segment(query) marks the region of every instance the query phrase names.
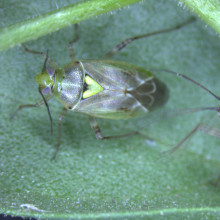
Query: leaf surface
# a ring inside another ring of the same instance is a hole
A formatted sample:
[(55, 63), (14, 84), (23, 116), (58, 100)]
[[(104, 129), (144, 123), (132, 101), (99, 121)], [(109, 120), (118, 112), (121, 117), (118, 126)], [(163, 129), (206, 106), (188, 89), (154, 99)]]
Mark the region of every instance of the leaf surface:
[[(214, 112), (200, 112), (162, 120), (159, 112), (150, 112), (145, 118), (125, 121), (98, 120), (104, 135), (124, 133), (135, 130), (139, 130), (156, 140), (153, 144), (138, 136), (114, 140), (100, 141), (96, 139), (86, 116), (70, 112), (64, 117), (62, 133), (62, 145), (55, 161), (50, 161), (56, 147), (58, 117), (63, 106), (54, 99), (49, 103), (54, 121), (54, 136), (50, 136), (50, 125), (45, 106), (34, 109), (24, 109), (12, 120), (8, 120), (20, 104), (35, 103), (41, 99), (34, 78), (42, 69), (43, 57), (24, 52), (23, 47), (15, 47), (0, 54), (0, 75), (1, 79), (0, 96), (1, 117), (0, 160), (1, 179), (0, 184), (0, 213), (46, 218), (130, 218), (134, 219), (148, 217), (154, 219), (167, 219), (188, 218), (193, 219), (218, 218), (220, 210), (220, 186), (214, 187), (209, 183), (216, 180), (220, 172), (220, 139), (199, 132), (191, 138), (175, 154), (162, 157), (161, 153), (176, 145), (200, 121), (219, 130), (220, 126), (219, 119)], [(125, 61), (148, 69), (157, 68), (165, 68), (187, 74), (219, 95), (219, 60), (220, 42), (215, 32), (199, 20), (177, 31), (134, 42), (115, 56), (114, 59)], [(76, 59), (99, 59), (117, 44), (128, 37), (176, 26), (192, 16), (190, 12), (182, 8), (174, 1), (152, 0), (139, 3), (80, 23), (80, 39), (74, 46)], [(160, 111), (173, 110), (194, 107), (218, 106), (219, 102), (198, 87), (177, 77), (170, 76), (165, 73), (154, 73), (170, 88), (170, 100)], [(40, 5), (35, 1), (26, 1), (18, 2), (9, 0), (0, 2), (0, 18), (2, 27), (43, 14), (73, 2), (74, 1), (42, 1)], [(49, 56), (61, 66), (69, 62), (68, 43), (73, 39), (74, 29), (70, 26), (26, 44), (30, 49), (44, 51), (49, 50)]]

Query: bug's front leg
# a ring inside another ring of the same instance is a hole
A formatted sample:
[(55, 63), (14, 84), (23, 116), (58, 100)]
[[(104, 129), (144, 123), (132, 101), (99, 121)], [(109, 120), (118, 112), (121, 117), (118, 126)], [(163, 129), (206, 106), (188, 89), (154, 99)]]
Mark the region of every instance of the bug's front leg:
[(25, 51), (26, 52), (34, 54), (42, 55), (45, 59), (46, 58), (46, 54), (44, 52), (32, 50), (25, 46), (27, 45), (23, 44), (22, 45)]
[(55, 62), (49, 57), (48, 56), (48, 50), (47, 53), (41, 52), (43, 51), (38, 51), (32, 50), (27, 47), (25, 46), (27, 45), (22, 44), (23, 47), (26, 53), (27, 52), (33, 54), (39, 55), (43, 56), (47, 61), (48, 59), (49, 64), (55, 69), (58, 68)]
[(19, 111), (25, 108), (31, 108), (38, 107), (44, 104), (44, 101), (42, 100), (34, 104), (30, 104), (20, 105), (13, 114), (10, 118), (11, 119), (13, 119)]
[(150, 138), (145, 135), (144, 135), (137, 131), (130, 132), (125, 134), (112, 136), (103, 136), (103, 135), (97, 122), (95, 118), (91, 116), (88, 116), (90, 123), (91, 126), (95, 133), (97, 139), (103, 140), (106, 139), (111, 139), (120, 138), (136, 135), (140, 135), (149, 140), (154, 140)]
[(74, 62), (75, 58), (75, 55), (73, 45), (73, 43), (77, 42), (79, 38), (79, 24), (75, 24), (74, 27), (74, 39), (70, 42), (69, 43), (68, 49), (69, 51), (69, 55), (72, 61), (73, 60)]
[(66, 107), (65, 109), (64, 107), (59, 116), (58, 123), (58, 134), (57, 145), (56, 150), (52, 158), (51, 159), (51, 160), (55, 160), (56, 158), (56, 156), (59, 150), (61, 143), (61, 138), (62, 130), (61, 132), (62, 128), (62, 122), (63, 118), (65, 115), (67, 111)]

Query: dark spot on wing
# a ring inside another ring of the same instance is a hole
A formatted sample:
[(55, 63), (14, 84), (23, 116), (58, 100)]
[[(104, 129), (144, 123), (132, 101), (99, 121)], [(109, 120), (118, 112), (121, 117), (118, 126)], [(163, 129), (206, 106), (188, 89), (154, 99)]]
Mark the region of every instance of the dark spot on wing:
[(128, 112), (132, 110), (131, 109), (127, 107), (122, 107), (118, 108), (118, 111), (124, 112)]

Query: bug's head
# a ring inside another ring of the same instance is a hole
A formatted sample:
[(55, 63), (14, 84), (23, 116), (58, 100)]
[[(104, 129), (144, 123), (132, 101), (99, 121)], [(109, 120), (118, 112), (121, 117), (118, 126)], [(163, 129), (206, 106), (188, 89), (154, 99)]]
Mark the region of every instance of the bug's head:
[(39, 74), (35, 76), (35, 81), (37, 82), (39, 89), (45, 97), (46, 96), (47, 96), (51, 94), (51, 90), (52, 90), (54, 83), (55, 79), (54, 81), (54, 69), (53, 69), (50, 67), (44, 70)]
[(51, 95), (51, 92), (54, 85), (55, 77), (55, 70), (51, 67), (47, 67), (48, 55), (48, 50), (46, 56), (44, 63), (42, 71), (37, 75), (35, 76), (35, 80), (37, 83), (39, 87), (39, 91), (45, 96)]

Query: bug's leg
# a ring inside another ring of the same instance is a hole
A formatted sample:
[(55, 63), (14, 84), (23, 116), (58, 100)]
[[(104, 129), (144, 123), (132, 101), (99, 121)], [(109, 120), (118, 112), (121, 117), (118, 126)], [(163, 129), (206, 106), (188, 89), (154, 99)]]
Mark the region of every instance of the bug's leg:
[(39, 51), (32, 50), (27, 47), (25, 46), (27, 45), (22, 44), (23, 47), (26, 53), (27, 52), (33, 54), (35, 54), (40, 55), (44, 57), (44, 59), (48, 59), (49, 64), (55, 69), (58, 68), (55, 62), (49, 57), (48, 56), (48, 50), (47, 52), (47, 53), (46, 53)]
[[(215, 137), (220, 138), (220, 130), (218, 130), (214, 128), (209, 127), (205, 125), (203, 125), (200, 123), (190, 131), (187, 136), (184, 137), (176, 146), (171, 149), (167, 151), (161, 153), (172, 153), (182, 146), (186, 140), (192, 136), (195, 132), (200, 131), (201, 131)], [(216, 187), (217, 187), (220, 182), (220, 174), (217, 179), (214, 183), (212, 182), (211, 184)]]
[(167, 153), (171, 153), (171, 154), (181, 147), (186, 141), (187, 140), (197, 131), (200, 129), (201, 125), (201, 123), (197, 124), (182, 140), (174, 147), (167, 151), (161, 153), (163, 153), (163, 154)]
[(172, 28), (170, 28), (162, 30), (149, 33), (132, 37), (128, 38), (117, 45), (103, 57), (106, 59), (107, 57), (107, 59), (110, 58), (118, 52), (127, 46), (127, 45), (136, 40), (149, 37), (155, 35), (169, 32), (177, 30), (194, 21), (195, 21), (195, 17), (191, 17), (190, 19)]
[(75, 55), (73, 45), (73, 43), (77, 42), (79, 38), (79, 24), (75, 24), (74, 27), (74, 39), (70, 42), (69, 43), (68, 50), (69, 48), (69, 54), (70, 58), (74, 61), (75, 59)]
[(40, 51), (38, 51), (32, 50), (25, 46), (27, 45), (23, 44), (22, 45), (25, 51), (26, 52), (34, 54), (42, 55), (45, 59), (46, 55), (46, 54)]
[(216, 187), (217, 187), (220, 182), (220, 174), (217, 179), (214, 183), (211, 184)]
[(62, 128), (62, 120), (67, 111), (66, 107), (65, 109), (64, 107), (63, 109), (59, 116), (58, 123), (58, 134), (57, 145), (56, 150), (52, 158), (51, 159), (51, 160), (55, 160), (56, 158), (56, 156), (58, 152), (61, 145), (61, 138), (62, 130), (61, 132)]
[[(200, 129), (198, 130), (202, 130), (201, 131), (215, 137), (220, 138), (220, 130), (218, 130), (218, 129), (203, 125), (202, 125)], [(212, 183), (213, 186), (217, 187), (220, 182), (220, 174), (214, 183)]]
[(126, 137), (136, 135), (140, 135), (149, 140), (153, 141), (153, 139), (148, 137), (149, 136), (144, 135), (141, 133), (137, 131), (130, 132), (125, 134), (112, 136), (103, 136), (103, 135), (97, 122), (95, 118), (91, 116), (88, 116), (90, 123), (91, 126), (95, 133), (97, 139), (102, 139), (100, 140), (109, 139), (113, 139)]
[(205, 125), (202, 125), (199, 130), (201, 130), (203, 132), (215, 137), (220, 138), (220, 130), (219, 130), (215, 128), (210, 127)]
[[(220, 130), (219, 130), (215, 128), (214, 128), (204, 125), (203, 124), (199, 130), (201, 130), (203, 132), (215, 137), (220, 138)], [(220, 182), (220, 174), (214, 183), (212, 182), (211, 184), (216, 187), (217, 187)]]
[(187, 140), (196, 132), (199, 131), (201, 131), (215, 137), (220, 138), (220, 130), (218, 130), (214, 128), (212, 128), (208, 126), (204, 125), (200, 123), (198, 124), (183, 138), (176, 146), (169, 150), (162, 153), (172, 153), (174, 152), (182, 146), (185, 142)]
[(24, 108), (29, 108), (38, 107), (44, 104), (44, 101), (42, 100), (34, 104), (30, 104), (20, 105), (12, 115), (10, 118), (11, 119), (13, 119), (19, 111), (23, 109)]

